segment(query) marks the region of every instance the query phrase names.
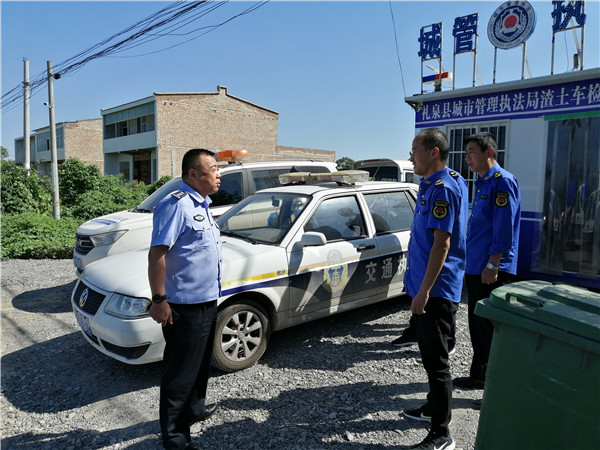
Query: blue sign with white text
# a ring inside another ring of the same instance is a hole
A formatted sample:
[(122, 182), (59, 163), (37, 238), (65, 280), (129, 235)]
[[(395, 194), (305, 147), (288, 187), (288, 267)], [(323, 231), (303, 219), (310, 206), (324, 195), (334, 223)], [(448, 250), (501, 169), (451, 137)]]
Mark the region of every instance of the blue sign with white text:
[(422, 109), (416, 113), (415, 123), (417, 127), (426, 126), (439, 126), (443, 124), (495, 119), (508, 119), (534, 117), (550, 114), (566, 113), (573, 111), (582, 111), (600, 108), (600, 78), (559, 84), (533, 87), (508, 91), (481, 94), (424, 102)]

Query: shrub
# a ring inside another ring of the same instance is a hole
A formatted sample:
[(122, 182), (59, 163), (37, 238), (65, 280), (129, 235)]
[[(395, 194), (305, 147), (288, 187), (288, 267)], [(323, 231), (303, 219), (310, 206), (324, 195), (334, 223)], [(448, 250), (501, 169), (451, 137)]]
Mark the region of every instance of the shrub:
[(174, 177), (168, 176), (162, 176), (161, 178), (154, 183), (149, 186), (147, 190), (147, 195), (149, 196), (150, 195), (161, 187), (173, 178)]
[(26, 212), (19, 214), (3, 214), (2, 219), (2, 226), (0, 236), (1, 241), (0, 245), (1, 259), (67, 259), (72, 257), (72, 253), (75, 242), (75, 231), (79, 224), (77, 220), (70, 218), (55, 220), (47, 215), (31, 212)]
[(98, 189), (100, 181), (103, 177), (98, 167), (93, 165), (86, 165), (78, 159), (73, 158), (69, 158), (58, 167), (60, 201), (61, 205), (70, 208), (77, 204), (81, 196), (87, 192)]
[(97, 188), (84, 193), (79, 197), (71, 210), (72, 216), (82, 221), (86, 221), (99, 216), (133, 208), (139, 204), (146, 197), (147, 186), (143, 183), (135, 182), (133, 183), (125, 182), (121, 176), (103, 176), (100, 180)]
[(1, 190), (0, 188), (1, 203), (0, 209), (3, 214), (11, 214), (24, 212), (28, 211), (42, 213), (52, 213), (52, 198), (50, 180), (46, 178), (41, 178), (33, 166), (28, 177), (25, 168), (16, 165), (13, 161), (7, 161), (1, 160)]
[(34, 167), (28, 176), (23, 168), (10, 161), (2, 161), (1, 171), (1, 202), (2, 222), (0, 250), (2, 259), (15, 258), (71, 258), (75, 239), (75, 230), (83, 222), (96, 217), (135, 207), (152, 192), (171, 178), (163, 177), (151, 186), (136, 181), (132, 182), (125, 181), (122, 176), (103, 176), (97, 166), (88, 166), (76, 159), (69, 159), (59, 166), (59, 187), (61, 214), (61, 219), (57, 221), (53, 219), (52, 193), (50, 179), (40, 177)]

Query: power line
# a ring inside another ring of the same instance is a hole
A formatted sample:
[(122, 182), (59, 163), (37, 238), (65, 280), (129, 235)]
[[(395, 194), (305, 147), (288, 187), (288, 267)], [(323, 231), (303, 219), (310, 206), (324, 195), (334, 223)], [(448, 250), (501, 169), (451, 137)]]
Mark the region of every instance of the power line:
[(405, 99), (407, 97), (404, 79), (402, 66), (399, 52), (398, 41), (394, 16), (392, 8), (392, 2), (393, 1), (389, 0), (389, 4), (391, 17), (393, 26), (394, 33), (395, 43), (397, 58), (400, 70), (401, 76), (402, 85)]
[[(217, 29), (238, 17), (248, 14), (265, 5), (270, 0), (262, 0), (258, 1), (243, 11), (219, 23), (195, 28), (188, 31), (185, 28), (226, 4), (230, 0), (206, 0), (192, 2), (181, 0), (170, 4), (147, 17), (54, 66), (55, 78), (72, 75), (88, 63), (96, 59), (116, 55), (168, 36), (172, 37), (193, 36), (185, 40), (162, 49), (142, 54), (135, 55), (119, 56), (126, 58), (158, 53), (186, 43)], [(18, 106), (22, 101), (22, 83), (3, 94), (0, 100), (3, 112), (7, 112)], [(42, 72), (32, 78), (29, 84), (31, 97), (47, 83), (47, 72)]]

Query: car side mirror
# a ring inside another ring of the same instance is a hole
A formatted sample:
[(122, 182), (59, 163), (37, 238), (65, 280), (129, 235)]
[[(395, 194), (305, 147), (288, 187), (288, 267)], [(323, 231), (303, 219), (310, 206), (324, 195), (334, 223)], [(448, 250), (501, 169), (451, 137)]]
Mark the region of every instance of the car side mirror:
[(299, 244), (304, 247), (307, 246), (316, 246), (325, 245), (327, 242), (326, 238), (324, 234), (319, 232), (310, 231), (304, 233), (301, 237)]

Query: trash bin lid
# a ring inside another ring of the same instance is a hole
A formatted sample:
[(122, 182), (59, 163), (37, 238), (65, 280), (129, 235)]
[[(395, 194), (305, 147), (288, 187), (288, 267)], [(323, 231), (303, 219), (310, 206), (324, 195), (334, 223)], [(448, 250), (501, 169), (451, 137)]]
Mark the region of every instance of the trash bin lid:
[(595, 341), (600, 341), (600, 294), (594, 293), (584, 288), (563, 284), (554, 285), (548, 282), (537, 281), (522, 281), (502, 286), (493, 291), (489, 299), (489, 304), (495, 307), (560, 329)]

